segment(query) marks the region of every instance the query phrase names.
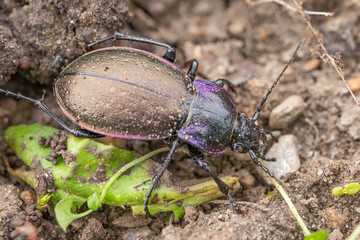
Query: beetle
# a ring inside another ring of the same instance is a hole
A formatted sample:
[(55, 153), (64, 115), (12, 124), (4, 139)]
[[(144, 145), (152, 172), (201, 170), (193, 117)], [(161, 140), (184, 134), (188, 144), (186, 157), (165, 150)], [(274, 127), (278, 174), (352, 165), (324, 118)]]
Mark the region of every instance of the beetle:
[(237, 113), (236, 104), (229, 92), (222, 87), (227, 80), (222, 79), (212, 82), (202, 79), (195, 79), (198, 66), (197, 60), (190, 60), (190, 70), (186, 73), (173, 63), (176, 55), (173, 47), (161, 42), (119, 33), (114, 35), (97, 41), (87, 46), (90, 48), (101, 43), (111, 40), (127, 40), (150, 44), (166, 48), (165, 54), (161, 57), (144, 50), (126, 47), (112, 47), (102, 48), (86, 53), (68, 65), (59, 75), (54, 82), (53, 88), (56, 101), (66, 116), (82, 129), (73, 129), (65, 123), (41, 100), (37, 100), (12, 92), (0, 89), (0, 93), (32, 102), (60, 124), (64, 129), (78, 137), (96, 137), (109, 136), (132, 139), (154, 140), (171, 139), (170, 150), (164, 162), (153, 178), (151, 186), (145, 198), (144, 209), (148, 216), (153, 217), (148, 208), (149, 201), (152, 192), (171, 160), (173, 154), (182, 142), (186, 144), (192, 157), (197, 165), (210, 175), (238, 213), (242, 212), (229, 193), (230, 187), (212, 172), (206, 159), (204, 153), (217, 154), (223, 153), (226, 147), (230, 147), (234, 152), (248, 153), (254, 162), (278, 182), (283, 185), (257, 158), (273, 162), (274, 159), (267, 159), (261, 154), (267, 145), (266, 136), (267, 132), (255, 123), (265, 102), (287, 68), (294, 59), (302, 43), (298, 45), (291, 58), (263, 97), (251, 119), (244, 113)]

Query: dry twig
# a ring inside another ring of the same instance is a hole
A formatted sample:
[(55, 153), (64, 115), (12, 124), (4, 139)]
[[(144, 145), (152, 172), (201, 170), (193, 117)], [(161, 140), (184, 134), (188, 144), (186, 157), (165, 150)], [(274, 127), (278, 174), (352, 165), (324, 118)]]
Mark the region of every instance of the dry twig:
[(297, 11), (303, 18), (308, 27), (309, 28), (316, 39), (320, 48), (323, 52), (321, 57), (324, 61), (328, 60), (333, 66), (337, 72), (338, 74), (345, 84), (348, 90), (354, 99), (357, 105), (360, 106), (360, 104), (358, 100), (355, 96), (350, 87), (346, 81), (343, 73), (340, 66), (339, 65), (336, 61), (328, 52), (324, 45), (321, 37), (318, 30), (314, 29), (310, 22), (309, 18), (308, 17), (303, 10), (301, 4), (297, 1), (299, 0), (293, 0), (294, 3), (297, 9)]
[[(272, 2), (276, 3), (285, 7), (289, 10), (296, 12), (297, 12), (297, 9), (294, 7), (281, 0), (259, 0), (255, 1), (251, 0), (247, 0), (247, 3), (250, 5), (255, 5), (265, 3)], [(331, 12), (326, 12), (314, 11), (310, 11), (304, 10), (304, 13), (310, 15), (330, 16), (331, 16), (335, 13)]]

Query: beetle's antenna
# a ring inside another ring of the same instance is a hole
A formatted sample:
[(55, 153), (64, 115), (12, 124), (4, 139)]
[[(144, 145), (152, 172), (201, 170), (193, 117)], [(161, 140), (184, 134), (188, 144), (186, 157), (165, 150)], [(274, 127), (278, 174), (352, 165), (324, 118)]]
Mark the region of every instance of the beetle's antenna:
[(293, 53), (291, 58), (288, 62), (284, 67), (272, 85), (267, 91), (265, 95), (262, 99), (260, 104), (257, 108), (257, 109), (252, 118), (253, 121), (256, 121), (259, 116), (260, 112), (262, 109), (263, 105), (266, 101), (268, 97), (281, 78), (288, 67), (295, 58), (299, 49), (302, 44), (304, 40), (302, 39), (299, 43), (297, 47)]

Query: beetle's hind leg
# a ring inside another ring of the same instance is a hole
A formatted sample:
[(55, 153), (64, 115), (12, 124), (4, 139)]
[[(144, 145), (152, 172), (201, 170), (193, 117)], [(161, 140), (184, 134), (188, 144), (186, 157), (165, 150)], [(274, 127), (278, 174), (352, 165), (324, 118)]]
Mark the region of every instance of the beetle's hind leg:
[(167, 50), (163, 56), (165, 59), (171, 62), (174, 62), (176, 56), (176, 52), (174, 48), (167, 44), (157, 41), (152, 40), (150, 39), (138, 37), (120, 33), (115, 33), (115, 35), (114, 36), (110, 36), (103, 39), (97, 40), (97, 41), (93, 43), (88, 45), (88, 48), (90, 48), (101, 43), (111, 40), (124, 40), (133, 41), (151, 44), (167, 48)]
[(172, 158), (172, 156), (176, 149), (179, 145), (179, 140), (180, 139), (176, 138), (175, 139), (172, 143), (172, 145), (169, 153), (162, 165), (152, 180), (152, 183), (150, 188), (145, 197), (144, 206), (144, 211), (145, 211), (147, 216), (152, 217), (150, 218), (155, 219), (155, 217), (151, 215), (148, 208), (149, 202), (150, 197), (152, 192), (156, 186), (158, 182), (163, 174), (165, 170), (169, 164)]
[(225, 195), (226, 195), (236, 212), (240, 214), (244, 212), (237, 206), (237, 205), (232, 197), (229, 192), (230, 191), (230, 187), (217, 176), (212, 172), (204, 155), (201, 151), (194, 147), (188, 144), (188, 147), (191, 155), (195, 161), (195, 162), (199, 167), (203, 169), (211, 176), (218, 186), (221, 192)]
[(60, 119), (43, 101), (45, 93), (45, 91), (40, 100), (36, 100), (22, 95), (20, 93), (16, 93), (9, 91), (1, 89), (0, 88), (0, 93), (4, 94), (4, 95), (12, 97), (16, 99), (22, 99), (33, 103), (36, 105), (53, 119), (66, 130), (72, 134), (78, 137), (87, 137), (91, 138), (102, 137), (103, 135), (83, 129), (74, 129), (72, 128)]

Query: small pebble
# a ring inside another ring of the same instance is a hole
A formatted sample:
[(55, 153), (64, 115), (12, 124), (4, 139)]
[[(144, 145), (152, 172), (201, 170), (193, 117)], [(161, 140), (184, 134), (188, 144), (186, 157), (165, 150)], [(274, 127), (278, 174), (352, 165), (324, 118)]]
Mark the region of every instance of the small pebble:
[(347, 220), (347, 217), (341, 212), (337, 209), (333, 208), (329, 208), (326, 215), (329, 222), (330, 227), (333, 229), (339, 229), (343, 228)]
[(82, 236), (77, 239), (84, 240), (88, 240), (103, 239), (107, 239), (107, 236), (106, 231), (103, 227), (102, 223), (96, 219), (94, 218), (90, 218), (87, 223), (87, 224), (82, 231), (81, 235)]
[(255, 185), (256, 180), (254, 176), (246, 169), (241, 169), (238, 174), (239, 178), (239, 180), (242, 186), (246, 189), (247, 189)]
[(309, 72), (319, 67), (319, 66), (321, 62), (320, 60), (316, 59), (312, 59), (308, 61), (304, 64), (303, 68), (305, 72)]
[(22, 234), (26, 235), (28, 240), (36, 240), (38, 239), (37, 232), (37, 228), (31, 223), (27, 221), (25, 221), (23, 225), (19, 226), (16, 227), (15, 230), (17, 233), (22, 235)]
[(355, 207), (354, 210), (358, 213), (360, 214), (360, 207)]
[(25, 222), (26, 217), (24, 212), (20, 212), (20, 213), (16, 215), (12, 221), (11, 220), (12, 225), (16, 227), (16, 226), (20, 226), (24, 224)]
[(353, 105), (351, 107), (345, 108), (341, 114), (340, 121), (337, 125), (340, 130), (343, 131), (347, 132), (353, 139), (354, 140), (359, 140), (360, 138), (360, 111), (358, 107), (359, 106)]
[(221, 221), (225, 221), (225, 217), (221, 214), (220, 213), (217, 217), (218, 220)]
[(239, 37), (244, 32), (245, 28), (244, 20), (240, 19), (235, 19), (231, 21), (228, 27), (228, 32), (229, 32), (231, 36), (235, 37)]
[(273, 109), (270, 115), (269, 124), (269, 126), (273, 129), (283, 129), (290, 125), (291, 124), (301, 115), (304, 110), (306, 106), (306, 104), (302, 98), (300, 96), (296, 95), (292, 95), (286, 99), (279, 105)]
[(185, 221), (189, 222), (194, 221), (198, 218), (198, 212), (195, 207), (188, 205), (184, 207), (185, 213)]
[(268, 205), (270, 201), (269, 198), (265, 198), (263, 201), (263, 203), (266, 207)]
[(133, 228), (129, 228), (127, 229), (122, 237), (123, 237), (123, 239), (133, 240), (142, 239), (155, 239), (155, 233), (147, 226), (141, 226), (143, 227)]
[[(275, 162), (271, 162), (263, 161), (263, 163), (273, 174), (279, 178), (289, 173), (296, 172), (300, 167), (300, 160), (298, 152), (299, 144), (297, 138), (293, 135), (284, 135), (279, 138), (279, 142), (274, 144), (267, 153), (265, 157), (268, 158), (275, 158), (276, 160)], [(264, 179), (268, 180), (267, 177)]]
[(329, 234), (327, 240), (340, 240), (344, 239), (343, 236), (343, 235), (339, 229), (335, 229), (334, 231)]
[(349, 85), (351, 90), (354, 92), (360, 90), (360, 76), (358, 76), (347, 80), (348, 85)]
[(27, 205), (35, 203), (35, 196), (32, 192), (32, 191), (29, 190), (25, 190), (20, 193), (20, 197)]

